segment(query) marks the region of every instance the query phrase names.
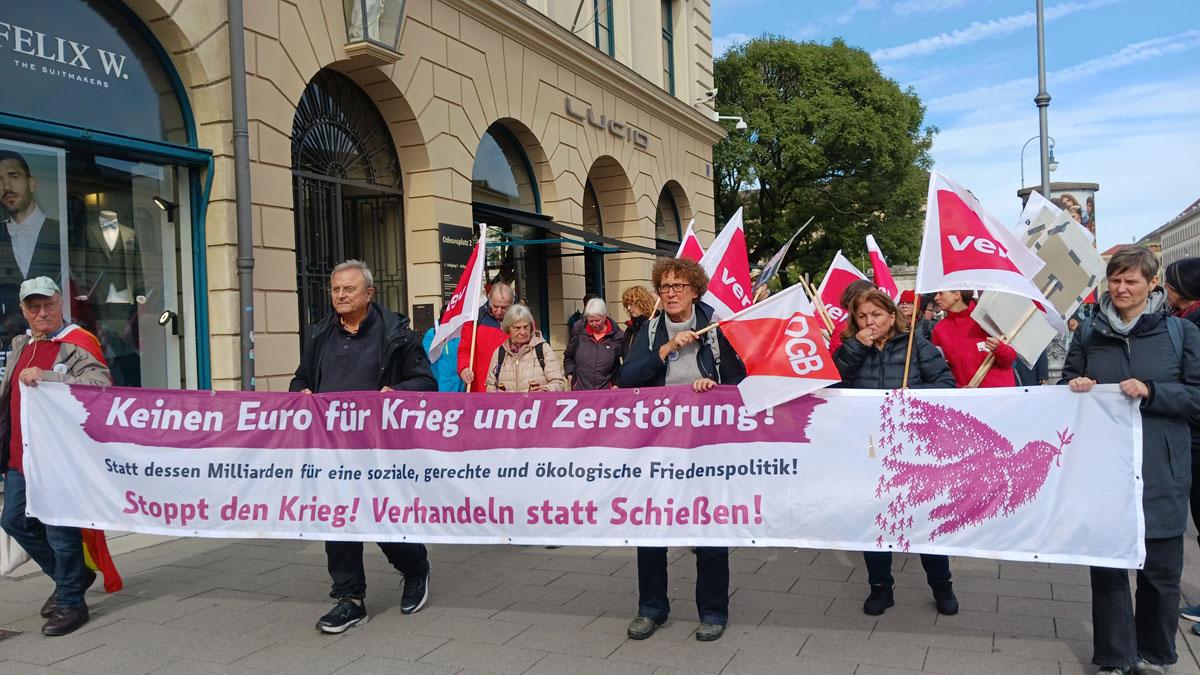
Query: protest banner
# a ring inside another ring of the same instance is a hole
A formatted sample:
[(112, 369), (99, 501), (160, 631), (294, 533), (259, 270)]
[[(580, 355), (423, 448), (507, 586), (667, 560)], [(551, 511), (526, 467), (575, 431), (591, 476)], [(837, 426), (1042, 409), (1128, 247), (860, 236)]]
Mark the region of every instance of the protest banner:
[(1084, 396), (1060, 387), (1002, 390), (824, 391), (751, 416), (732, 385), (698, 395), (686, 387), (543, 394), (467, 394), (349, 392), (317, 395), (100, 388), (43, 383), (22, 393), (28, 511), (46, 523), (183, 536), (622, 546), (778, 546), (854, 550), (890, 550), (1133, 568), (1145, 557), (1141, 505), (1141, 420), (1136, 402), (1107, 384)]

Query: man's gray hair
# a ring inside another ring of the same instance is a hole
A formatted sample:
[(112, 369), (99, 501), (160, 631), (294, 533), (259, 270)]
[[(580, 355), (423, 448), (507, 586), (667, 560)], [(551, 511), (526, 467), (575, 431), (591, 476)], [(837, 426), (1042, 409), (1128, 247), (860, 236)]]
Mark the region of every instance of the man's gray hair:
[(491, 288), (488, 293), (488, 299), (490, 300), (495, 294), (499, 294), (503, 298), (507, 299), (511, 301), (514, 299), (514, 293), (513, 289), (509, 284), (502, 282), (497, 282), (491, 285)]
[(354, 259), (349, 259), (335, 266), (331, 273), (331, 277), (342, 271), (351, 270), (357, 270), (361, 272), (366, 284), (366, 288), (374, 288), (373, 274), (369, 267), (365, 262)]
[(586, 303), (584, 310), (584, 316), (607, 317), (608, 315), (606, 302), (602, 299), (598, 298), (593, 298)]
[(513, 304), (506, 312), (501, 323), (501, 328), (505, 333), (509, 333), (512, 326), (523, 321), (527, 321), (530, 325), (532, 331), (534, 324), (533, 317), (528, 307), (522, 304)]

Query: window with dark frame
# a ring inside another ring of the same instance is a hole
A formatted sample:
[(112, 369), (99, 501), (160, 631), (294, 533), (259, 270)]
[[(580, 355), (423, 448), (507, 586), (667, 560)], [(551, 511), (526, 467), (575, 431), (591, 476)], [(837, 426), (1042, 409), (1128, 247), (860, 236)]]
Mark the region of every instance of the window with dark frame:
[(662, 0), (661, 4), (662, 22), (662, 46), (663, 68), (663, 85), (671, 95), (675, 95), (675, 72), (673, 38), (673, 15), (672, 0)]
[(611, 57), (615, 57), (615, 44), (612, 27), (614, 22), (612, 0), (593, 0), (594, 20), (594, 43), (597, 48), (605, 52)]

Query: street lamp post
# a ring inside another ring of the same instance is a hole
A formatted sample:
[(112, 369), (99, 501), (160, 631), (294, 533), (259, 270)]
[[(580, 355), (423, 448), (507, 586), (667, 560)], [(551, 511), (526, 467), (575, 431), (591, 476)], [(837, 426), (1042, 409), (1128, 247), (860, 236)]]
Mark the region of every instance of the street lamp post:
[[(1054, 156), (1054, 150), (1055, 142), (1053, 138), (1048, 138), (1048, 145), (1049, 149), (1048, 154), (1048, 169), (1051, 173), (1058, 168), (1058, 164)], [(1025, 188), (1024, 167), (1024, 157), (1025, 151), (1031, 142), (1042, 137), (1040, 136), (1035, 136), (1030, 138), (1023, 144), (1021, 154), (1021, 178), (1020, 187)], [(1042, 195), (1048, 199), (1050, 198), (1048, 185), (1050, 181), (1046, 180), (1043, 183), (1043, 189), (1047, 190)]]
[(1043, 0), (1036, 0), (1038, 74), (1039, 90), (1034, 101), (1039, 110), (1040, 161), (1041, 169), (1041, 190), (1043, 197), (1049, 199), (1050, 185), (1050, 164), (1048, 126), (1048, 108), (1051, 98), (1046, 89), (1045, 45), (1044, 32)]

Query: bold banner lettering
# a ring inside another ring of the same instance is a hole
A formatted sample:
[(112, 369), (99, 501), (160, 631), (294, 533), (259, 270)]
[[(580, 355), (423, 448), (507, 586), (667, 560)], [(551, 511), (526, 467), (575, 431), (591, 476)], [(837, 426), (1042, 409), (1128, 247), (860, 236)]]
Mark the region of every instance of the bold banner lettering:
[(97, 388), (44, 383), (22, 393), (28, 513), (52, 524), (186, 536), (588, 545), (725, 545), (904, 551), (1134, 568), (1142, 562), (1144, 528), (1140, 503), (1141, 427), (1137, 405), (1111, 385), (1074, 395), (1064, 387), (998, 390), (826, 391), (750, 416), (733, 386), (697, 395), (687, 387), (548, 394), (345, 393), (316, 395)]

